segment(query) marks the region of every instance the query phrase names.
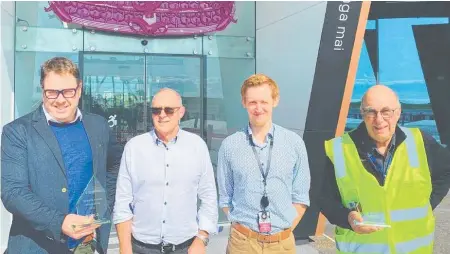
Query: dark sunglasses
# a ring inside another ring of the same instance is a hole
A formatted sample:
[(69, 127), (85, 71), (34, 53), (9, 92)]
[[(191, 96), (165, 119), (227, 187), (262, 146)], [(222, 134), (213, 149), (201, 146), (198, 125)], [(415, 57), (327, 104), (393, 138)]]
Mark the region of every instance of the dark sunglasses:
[(165, 114), (169, 116), (173, 115), (180, 107), (152, 107), (151, 110), (153, 115), (157, 115), (159, 116), (164, 109)]
[(61, 93), (64, 98), (73, 98), (76, 94), (77, 88), (78, 90), (79, 85), (78, 84), (76, 88), (65, 89), (59, 90), (51, 89), (47, 89), (43, 90), (45, 96), (49, 99), (56, 99)]

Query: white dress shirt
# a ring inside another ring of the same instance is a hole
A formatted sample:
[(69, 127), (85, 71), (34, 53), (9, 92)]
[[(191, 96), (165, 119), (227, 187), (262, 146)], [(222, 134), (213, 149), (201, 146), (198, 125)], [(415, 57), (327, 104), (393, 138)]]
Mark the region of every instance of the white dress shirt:
[[(180, 130), (176, 138), (167, 144), (163, 143), (153, 131), (134, 137), (126, 144), (122, 158), (117, 183), (116, 198), (113, 219), (114, 225), (132, 219), (132, 234), (139, 241), (150, 244), (158, 244), (162, 242), (174, 244), (179, 244), (195, 236), (199, 230), (204, 230), (214, 235), (217, 231), (218, 211), (216, 187), (212, 165), (206, 143), (198, 135)], [(198, 198), (201, 202), (198, 209), (197, 202)]]

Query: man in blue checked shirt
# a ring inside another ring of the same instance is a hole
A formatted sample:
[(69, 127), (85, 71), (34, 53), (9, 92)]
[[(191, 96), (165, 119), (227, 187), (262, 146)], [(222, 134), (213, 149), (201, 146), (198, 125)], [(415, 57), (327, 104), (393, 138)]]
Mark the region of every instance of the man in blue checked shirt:
[(275, 81), (263, 74), (256, 74), (248, 78), (243, 84), (241, 90), (243, 107), (247, 109), (249, 118), (249, 125), (226, 138), (223, 142), (219, 151), (218, 162), (218, 171), (219, 205), (230, 218), (232, 225), (227, 250), (228, 254), (241, 253), (295, 253), (295, 240), (292, 232), (301, 219), (309, 203), (310, 175), (307, 153), (304, 142), (301, 137), (293, 132), (272, 123), (272, 112), (279, 102), (279, 89)]

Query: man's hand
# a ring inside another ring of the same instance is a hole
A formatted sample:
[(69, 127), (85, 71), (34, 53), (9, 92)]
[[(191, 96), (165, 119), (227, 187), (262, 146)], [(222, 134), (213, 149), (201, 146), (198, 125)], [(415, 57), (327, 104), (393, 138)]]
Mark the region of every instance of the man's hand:
[(293, 203), (293, 205), (295, 208), (297, 212), (297, 216), (296, 217), (292, 223), (291, 226), (291, 230), (294, 231), (294, 230), (297, 226), (299, 222), (300, 222), (306, 211), (307, 207), (306, 205), (298, 203)]
[(188, 250), (188, 254), (206, 254), (206, 246), (204, 244), (202, 240), (197, 237), (196, 237), (192, 244), (191, 245)]
[[(66, 235), (72, 238), (77, 240), (82, 238), (85, 236), (92, 234), (100, 225), (98, 224), (94, 224), (90, 225), (87, 224), (94, 222), (94, 217), (92, 216), (81, 216), (73, 214), (68, 214), (65, 218), (62, 225), (62, 232)], [(83, 225), (89, 225), (84, 227), (81, 225)]]
[(354, 232), (358, 233), (359, 234), (368, 234), (381, 230), (382, 228), (374, 226), (360, 225), (355, 225), (355, 221), (359, 222), (363, 222), (363, 219), (360, 213), (356, 211), (353, 211), (349, 213), (348, 218), (349, 223), (351, 226)]

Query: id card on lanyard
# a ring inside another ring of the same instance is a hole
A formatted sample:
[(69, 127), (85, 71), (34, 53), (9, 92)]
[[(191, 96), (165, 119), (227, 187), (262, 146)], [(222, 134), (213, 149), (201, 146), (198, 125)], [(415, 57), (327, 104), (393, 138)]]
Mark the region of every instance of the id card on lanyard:
[(259, 167), (263, 180), (264, 191), (260, 203), (261, 207), (261, 211), (257, 215), (258, 224), (259, 232), (264, 233), (268, 233), (271, 231), (271, 227), (270, 212), (265, 210), (269, 204), (269, 200), (267, 194), (266, 188), (267, 182), (267, 178), (270, 168), (271, 159), (273, 146), (273, 136), (271, 137), (268, 156), (267, 169), (265, 172), (261, 163), (260, 158), (255, 148), (255, 144), (253, 142), (252, 138), (250, 137), (252, 149)]

